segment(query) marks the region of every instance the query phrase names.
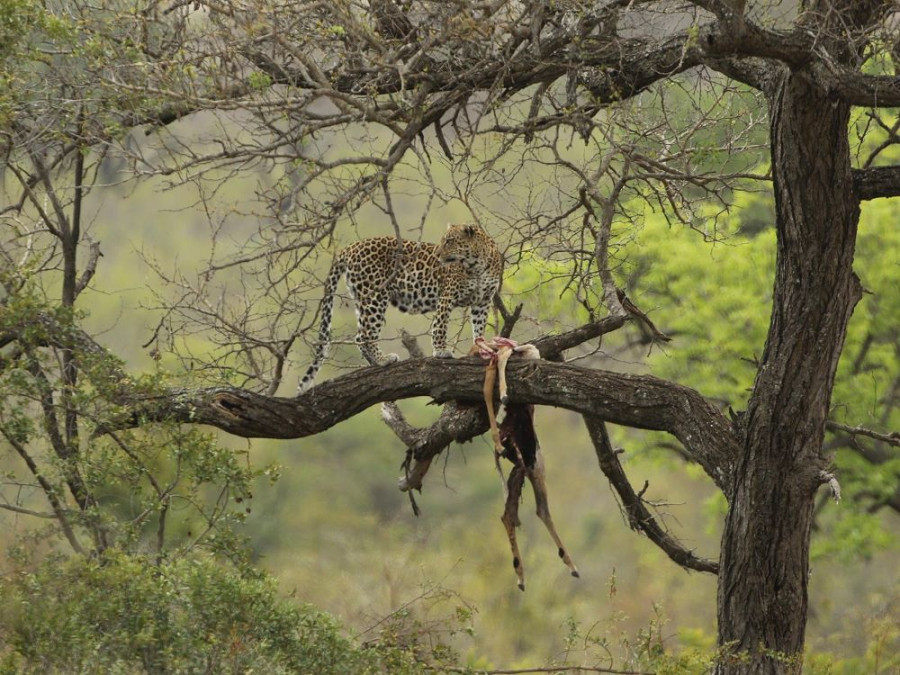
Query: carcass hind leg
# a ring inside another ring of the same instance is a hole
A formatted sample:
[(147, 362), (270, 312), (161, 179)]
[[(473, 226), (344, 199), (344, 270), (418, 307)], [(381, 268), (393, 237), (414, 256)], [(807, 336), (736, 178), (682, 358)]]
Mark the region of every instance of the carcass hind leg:
[(539, 447), (536, 454), (534, 467), (526, 472), (534, 490), (537, 514), (546, 527), (558, 548), (558, 555), (567, 566), (574, 577), (580, 577), (578, 570), (568, 553), (555, 529), (549, 510), (545, 477), (545, 471), (543, 458)]
[(515, 530), (519, 524), (518, 507), (526, 472), (523, 466), (517, 465), (511, 471), (508, 478), (508, 488), (504, 512), (501, 519), (507, 533), (513, 557), (513, 565), (517, 578), (517, 586), (524, 592), (524, 569), (518, 548)]
[(497, 375), (497, 364), (491, 360), (486, 367), (485, 378), (483, 388), (483, 395), (489, 420), (489, 424), (490, 432), (494, 448), (494, 458), (495, 466), (500, 478), (504, 496), (508, 498), (509, 493), (500, 462), (503, 451), (503, 447), (500, 439), (500, 435), (493, 404), (493, 393), (494, 385)]

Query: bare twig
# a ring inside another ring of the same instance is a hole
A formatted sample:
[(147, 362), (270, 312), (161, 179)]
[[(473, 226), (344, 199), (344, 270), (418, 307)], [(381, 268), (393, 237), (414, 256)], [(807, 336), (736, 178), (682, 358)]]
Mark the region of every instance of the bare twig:
[(900, 447), (900, 432), (893, 432), (887, 433), (879, 432), (860, 426), (850, 426), (830, 420), (826, 422), (826, 428), (831, 431), (835, 431), (849, 434), (852, 436), (861, 436), (868, 437), (895, 447)]

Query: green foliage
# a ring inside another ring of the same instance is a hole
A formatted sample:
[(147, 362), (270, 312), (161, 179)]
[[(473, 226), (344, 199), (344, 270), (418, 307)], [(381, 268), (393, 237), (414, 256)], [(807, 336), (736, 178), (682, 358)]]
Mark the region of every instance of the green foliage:
[(272, 577), (219, 564), (208, 558), (183, 558), (156, 565), (146, 558), (111, 550), (99, 558), (47, 559), (33, 573), (20, 572), (2, 580), (4, 601), (0, 616), (3, 626), (0, 636), (1, 671), (11, 673), (137, 673), (248, 673), (320, 673), (415, 672), (413, 652), (386, 641), (371, 649), (361, 649), (340, 633), (340, 627), (331, 616), (278, 598)]
[[(769, 320), (776, 245), (774, 228), (762, 225), (771, 206), (769, 198), (747, 194), (738, 197), (734, 217), (719, 219), (713, 240), (703, 245), (705, 233), (670, 227), (661, 216), (647, 216), (639, 239), (625, 245), (623, 275), (630, 290), (658, 327), (673, 338), (673, 343), (654, 350), (648, 361), (652, 373), (692, 386), (711, 399), (738, 410), (744, 407), (753, 385), (757, 357), (763, 352)], [(896, 379), (900, 364), (900, 335), (895, 324), (900, 312), (900, 267), (896, 263), (900, 245), (900, 235), (895, 225), (900, 214), (893, 203), (885, 200), (866, 204), (861, 223), (855, 265), (868, 293), (861, 299), (850, 324), (832, 398), (831, 419), (852, 427), (859, 425), (887, 431), (900, 428), (900, 414), (897, 410)], [(839, 449), (834, 459), (845, 500), (841, 508), (826, 508), (820, 517), (821, 535), (813, 538), (812, 559), (835, 555), (846, 561), (870, 556), (896, 543), (881, 516), (868, 508), (892, 498), (900, 481), (900, 459), (895, 452), (864, 439), (856, 440), (868, 448), (868, 457), (852, 450), (839, 434), (832, 442)]]
[[(855, 424), (859, 423), (890, 424), (892, 420), (883, 418), (886, 412), (883, 406), (897, 371), (897, 351), (900, 340), (895, 317), (900, 316), (900, 295), (895, 290), (900, 287), (900, 268), (897, 264), (897, 252), (900, 248), (900, 234), (897, 230), (898, 206), (892, 201), (881, 200), (864, 205), (857, 246), (856, 267), (867, 293), (859, 303), (854, 313), (838, 375), (839, 384), (835, 396), (835, 412), (839, 420)], [(899, 416), (892, 421), (900, 421)]]
[(248, 79), (248, 83), (251, 88), (257, 91), (263, 91), (272, 85), (272, 79), (268, 74), (260, 72), (252, 72)]
[[(627, 244), (623, 251), (625, 285), (658, 328), (673, 338), (672, 346), (653, 351), (648, 361), (653, 374), (694, 387), (710, 398), (731, 404), (738, 410), (746, 401), (755, 375), (754, 359), (763, 349), (771, 306), (771, 288), (775, 251), (774, 230), (770, 229), (754, 237), (742, 236), (740, 218), (720, 219), (713, 235), (686, 228), (671, 227), (662, 215), (647, 215), (639, 238)], [(738, 209), (755, 200), (753, 196), (742, 195)]]
[[(869, 598), (848, 616), (846, 621), (839, 631), (829, 637), (826, 647), (820, 651), (814, 650), (807, 656), (805, 672), (815, 675), (867, 675), (873, 673), (894, 673), (900, 671), (900, 596), (896, 591), (890, 595), (875, 595)], [(851, 650), (852, 656), (846, 657), (838, 656), (845, 644), (859, 645), (857, 649)]]
[[(3, 575), (0, 590), (6, 602), (0, 612), (0, 672), (121, 673), (269, 672), (364, 673), (370, 672), (419, 673), (418, 660), (440, 663), (456, 658), (435, 623), (420, 623), (413, 614), (393, 617), (365, 649), (354, 644), (331, 616), (277, 597), (274, 579), (251, 568), (251, 553), (239, 524), (246, 518), (253, 481), (277, 478), (277, 470), (252, 468), (247, 453), (225, 448), (214, 434), (200, 428), (145, 420), (138, 429), (112, 430), (139, 417), (141, 396), (155, 399), (169, 391), (174, 376), (154, 371), (137, 380), (126, 374), (122, 364), (80, 332), (83, 314), (58, 308), (43, 299), (41, 289), (23, 274), (11, 288), (0, 316), (0, 335), (14, 335), (19, 349), (6, 352), (0, 374), (0, 433), (26, 465), (12, 463), (0, 484), (4, 505), (18, 509), (45, 509), (53, 499), (61, 506), (53, 522), (74, 532), (68, 539), (92, 540), (86, 555), (42, 557), (42, 545), (56, 546), (59, 532), (48, 527), (19, 537), (17, 571)], [(66, 382), (58, 365), (64, 350), (78, 366), (78, 382)], [(78, 424), (61, 435), (56, 424), (69, 410)], [(74, 495), (73, 476), (91, 500), (83, 506)], [(24, 494), (20, 487), (40, 474), (43, 484)], [(469, 610), (464, 607), (454, 617), (462, 625)]]
[(39, 23), (42, 12), (38, 4), (27, 0), (1, 0), (0, 5), (0, 63), (2, 63), (13, 54), (19, 41), (26, 36), (29, 30)]
[[(156, 118), (161, 108), (183, 100), (183, 94), (169, 94), (192, 78), (191, 65), (178, 63), (177, 54), (173, 53), (174, 32), (182, 30), (162, 20), (141, 3), (100, 2), (96, 3), (71, 2), (59, 5), (42, 4), (28, 0), (0, 0), (0, 128), (6, 129), (12, 121), (33, 125), (35, 131), (28, 140), (45, 152), (77, 143), (81, 149), (92, 147), (101, 151), (104, 144), (123, 137), (131, 126)], [(160, 68), (155, 62), (160, 58), (167, 64)]]
[[(857, 306), (850, 324), (832, 398), (831, 419), (851, 427), (862, 426), (887, 432), (900, 428), (900, 401), (897, 397), (897, 375), (900, 370), (900, 333), (897, 329), (896, 317), (900, 315), (900, 267), (896, 263), (900, 245), (900, 234), (897, 230), (898, 207), (893, 201), (879, 200), (865, 204), (861, 219), (855, 267), (867, 292)], [(825, 520), (825, 536), (815, 539), (812, 552), (813, 558), (825, 555), (836, 555), (842, 558), (870, 557), (877, 551), (896, 546), (896, 538), (885, 526), (886, 522), (873, 508), (894, 497), (900, 478), (900, 454), (881, 443), (864, 438), (849, 439), (846, 434), (835, 432), (833, 442), (838, 448), (834, 461), (845, 498), (841, 508), (830, 509)]]
[[(164, 421), (112, 432), (140, 417), (140, 399), (164, 396), (174, 377), (152, 372), (136, 380), (126, 374), (122, 362), (88, 339), (80, 329), (84, 315), (43, 301), (38, 286), (26, 276), (6, 298), (0, 317), (0, 335), (16, 335), (19, 352), (13, 352), (0, 370), (0, 436), (21, 462), (12, 463), (0, 486), (0, 495), (6, 504), (42, 512), (56, 500), (55, 517), (59, 526), (72, 529), (71, 543), (84, 535), (98, 551), (112, 544), (126, 550), (151, 546), (159, 557), (171, 550), (207, 544), (227, 557), (244, 558), (243, 545), (234, 535), (234, 525), (246, 517), (253, 479), (269, 470), (252, 468), (245, 453), (222, 446), (217, 436), (199, 427), (185, 427)], [(64, 351), (77, 364), (79, 375), (76, 383), (67, 383), (59, 366)], [(64, 418), (78, 421), (60, 430)], [(23, 492), (22, 483), (40, 483)]]

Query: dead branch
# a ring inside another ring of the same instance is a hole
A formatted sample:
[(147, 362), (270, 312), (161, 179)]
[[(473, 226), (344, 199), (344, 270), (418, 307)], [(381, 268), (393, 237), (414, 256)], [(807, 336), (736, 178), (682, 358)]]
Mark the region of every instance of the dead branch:
[(604, 422), (599, 418), (585, 415), (584, 419), (596, 452), (601, 469), (621, 499), (629, 524), (632, 529), (641, 531), (675, 562), (684, 568), (717, 574), (719, 567), (717, 562), (697, 557), (663, 529), (645, 506), (640, 493), (635, 493), (611, 444)]
[(894, 447), (900, 447), (900, 432), (881, 433), (861, 426), (854, 427), (833, 421), (826, 421), (826, 428), (830, 431), (835, 431), (845, 433), (854, 436), (864, 436), (885, 443)]

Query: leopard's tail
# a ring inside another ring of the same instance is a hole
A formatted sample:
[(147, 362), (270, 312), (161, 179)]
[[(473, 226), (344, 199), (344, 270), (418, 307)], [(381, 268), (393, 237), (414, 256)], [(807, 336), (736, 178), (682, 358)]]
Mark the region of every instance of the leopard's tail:
[(317, 374), (328, 355), (330, 345), (334, 297), (339, 282), (346, 270), (346, 263), (339, 253), (335, 258), (331, 268), (326, 279), (324, 295), (320, 306), (321, 320), (317, 344), (315, 349), (313, 361), (302, 378), (298, 387), (298, 395), (305, 393), (312, 385)]

